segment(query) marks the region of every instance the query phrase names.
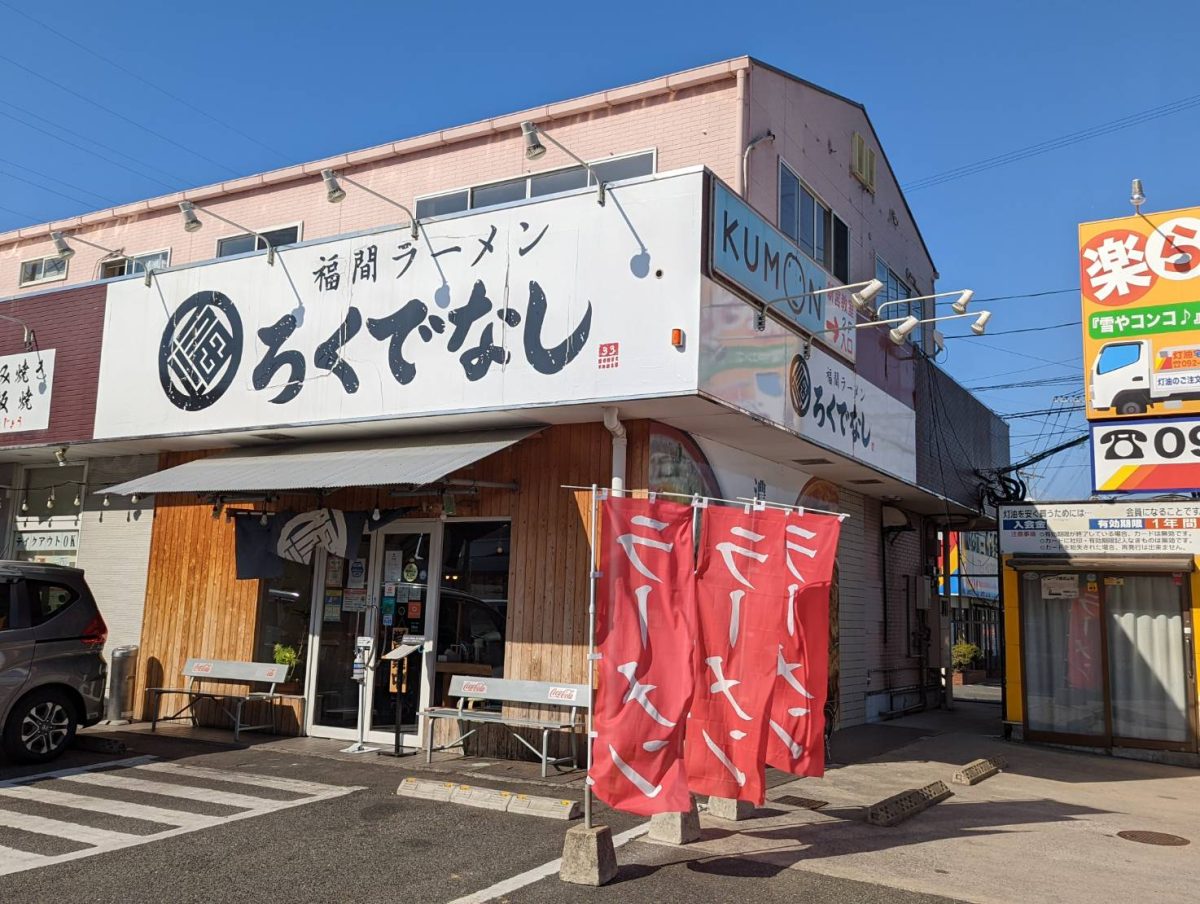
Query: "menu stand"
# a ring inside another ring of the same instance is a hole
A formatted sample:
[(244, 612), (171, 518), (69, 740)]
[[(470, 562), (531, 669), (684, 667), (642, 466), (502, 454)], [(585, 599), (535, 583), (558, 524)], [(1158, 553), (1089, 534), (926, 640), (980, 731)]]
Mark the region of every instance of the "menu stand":
[(379, 756), (404, 757), (418, 753), (417, 749), (406, 749), (401, 741), (402, 729), (402, 699), (407, 683), (408, 663), (406, 658), (415, 652), (430, 652), (433, 646), (424, 636), (405, 634), (398, 645), (380, 658), (403, 666), (404, 678), (396, 681), (395, 706), (394, 745), (392, 751), (378, 751)]

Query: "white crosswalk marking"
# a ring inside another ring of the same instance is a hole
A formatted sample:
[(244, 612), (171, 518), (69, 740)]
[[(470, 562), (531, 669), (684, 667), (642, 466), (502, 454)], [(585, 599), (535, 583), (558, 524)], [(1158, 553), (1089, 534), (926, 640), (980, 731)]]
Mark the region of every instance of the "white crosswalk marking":
[(246, 809), (253, 809), (266, 801), (262, 798), (236, 793), (214, 790), (200, 787), (152, 781), (128, 776), (123, 772), (119, 774), (100, 773), (76, 775), (63, 780), (72, 784), (85, 784), (122, 790), (134, 791)]
[(211, 817), (199, 815), (193, 813), (111, 799), (91, 797), (75, 793), (32, 787), (0, 788), (0, 808), (5, 797), (20, 800), (29, 800), (35, 802), (176, 826), (188, 826), (200, 828), (211, 824)]
[[(148, 756), (127, 760), (0, 781), (0, 835), (5, 828), (20, 830), (20, 838), (6, 837), (0, 847), (0, 876), (125, 848), (302, 805), (335, 798), (361, 789), (227, 770), (152, 761)], [(70, 810), (159, 824), (167, 828), (150, 834), (134, 834), (94, 826), (95, 817), (76, 823), (63, 813)], [(230, 815), (214, 816), (193, 812), (185, 801), (220, 805), (237, 810)], [(52, 839), (66, 840), (87, 846), (65, 854), (42, 854), (38, 848), (53, 847)], [(155, 805), (141, 803), (142, 793), (179, 800), (179, 804)], [(263, 798), (252, 793), (254, 787), (290, 793), (291, 799)], [(213, 789), (202, 783), (226, 783), (245, 788), (246, 794)], [(26, 812), (40, 804), (55, 808), (49, 817)], [(137, 800), (119, 799), (122, 792), (135, 793)], [(87, 793), (92, 790), (106, 789), (103, 797)], [(46, 836), (46, 845), (39, 847), (38, 836)], [(171, 780), (153, 781), (151, 776)]]

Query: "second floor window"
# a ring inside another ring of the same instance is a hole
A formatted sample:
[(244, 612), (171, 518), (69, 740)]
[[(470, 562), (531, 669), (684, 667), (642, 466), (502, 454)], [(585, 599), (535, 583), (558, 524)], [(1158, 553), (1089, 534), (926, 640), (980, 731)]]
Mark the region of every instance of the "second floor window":
[(21, 262), (19, 286), (25, 286), (67, 279), (67, 262), (66, 258), (54, 256)]
[(779, 228), (802, 248), (805, 253), (843, 283), (849, 282), (849, 231), (846, 223), (805, 186), (796, 174), (784, 161), (780, 160), (778, 212)]
[(100, 271), (100, 279), (106, 279), (128, 275), (144, 273), (148, 270), (158, 270), (166, 268), (169, 264), (170, 254), (169, 250), (160, 251), (106, 261), (101, 264)]
[[(519, 178), (483, 184), (455, 191), (417, 199), (415, 208), (416, 218), (421, 219), (494, 206), (595, 185), (595, 178), (583, 166), (574, 166)], [(590, 164), (595, 175), (607, 183), (652, 174), (655, 170), (654, 152), (644, 152), (625, 157), (613, 158)]]
[(266, 250), (268, 242), (274, 249), (299, 242), (300, 228), (297, 224), (261, 232), (259, 236), (251, 234), (236, 235), (219, 239), (217, 246), (217, 257), (232, 256), (256, 250)]
[[(903, 303), (907, 300), (913, 298), (916, 293), (906, 282), (891, 269), (883, 259), (876, 256), (876, 277), (885, 287), (876, 298), (875, 303), (877, 309), (887, 302), (902, 302), (890, 305), (880, 316), (890, 319), (914, 316), (919, 319), (923, 318), (923, 302), (919, 301)], [(910, 336), (910, 340), (922, 347), (925, 324), (921, 324)]]

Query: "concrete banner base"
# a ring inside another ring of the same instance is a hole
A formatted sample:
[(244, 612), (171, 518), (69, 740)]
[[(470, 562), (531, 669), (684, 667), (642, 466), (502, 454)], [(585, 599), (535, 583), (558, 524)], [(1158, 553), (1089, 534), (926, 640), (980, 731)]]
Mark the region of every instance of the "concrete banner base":
[(581, 825), (573, 827), (566, 832), (560, 871), (560, 879), (568, 883), (598, 887), (609, 883), (617, 875), (617, 866), (611, 831), (608, 826), (594, 826), (590, 828)]

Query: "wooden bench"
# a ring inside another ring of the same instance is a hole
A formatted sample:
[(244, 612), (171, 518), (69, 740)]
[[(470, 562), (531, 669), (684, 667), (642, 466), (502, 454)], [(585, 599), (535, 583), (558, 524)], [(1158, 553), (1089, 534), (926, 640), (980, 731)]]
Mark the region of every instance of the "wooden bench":
[[(454, 675), (451, 680), (449, 695), (460, 698), (457, 707), (430, 707), (419, 712), (428, 719), (426, 735), (427, 763), (431, 762), (432, 752), (460, 746), (465, 750), (465, 741), (479, 730), (479, 724), (502, 724), (521, 743), (539, 757), (542, 777), (546, 778), (548, 766), (570, 761), (573, 769), (579, 767), (578, 746), (579, 730), (585, 727), (583, 715), (590, 704), (590, 688), (584, 685)], [(566, 710), (560, 718), (509, 717), (501, 711), (476, 709), (474, 704), (486, 702), (531, 704), (561, 708)], [(433, 740), (434, 728), (433, 721), (439, 719), (456, 719), (459, 723), (459, 736), (452, 742), (434, 747)], [(548, 754), (548, 738), (551, 731), (568, 731), (571, 735), (572, 754), (568, 757), (551, 758)], [(542, 742), (540, 751), (514, 730), (516, 728), (530, 728), (542, 731)], [(466, 730), (467, 723), (475, 723), (477, 727)]]
[[(156, 731), (157, 721), (170, 721), (188, 718), (196, 725), (195, 705), (202, 700), (212, 700), (233, 722), (234, 739), (239, 740), (241, 730), (275, 729), (274, 722), (254, 725), (242, 725), (242, 710), (248, 702), (265, 702), (271, 704), (284, 700), (301, 700), (300, 726), (304, 726), (305, 710), (305, 698), (301, 695), (276, 692), (276, 685), (287, 680), (290, 667), (273, 663), (244, 662), (194, 658), (187, 660), (181, 674), (188, 682), (185, 688), (147, 688), (147, 693), (154, 697), (152, 731)], [(187, 697), (189, 702), (170, 716), (159, 717), (162, 696), (177, 695)], [(266, 691), (254, 690), (255, 685), (266, 685)], [(244, 690), (234, 690), (230, 685), (244, 685)]]

